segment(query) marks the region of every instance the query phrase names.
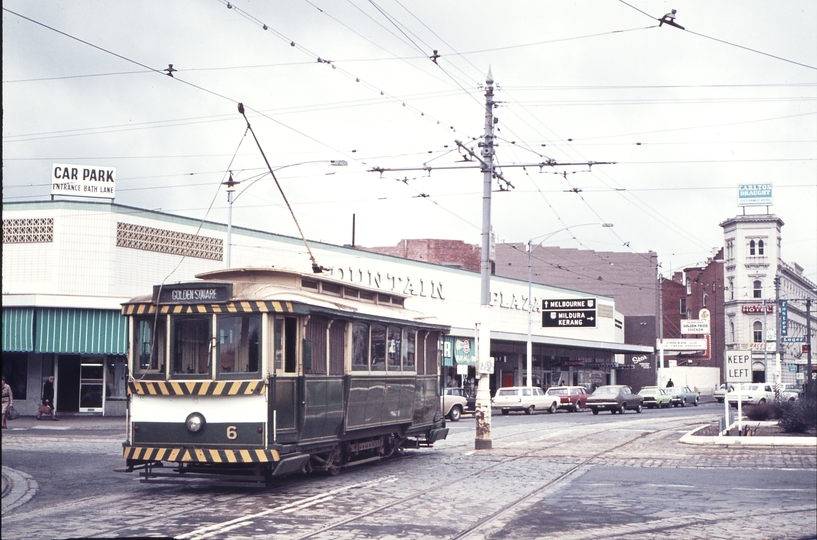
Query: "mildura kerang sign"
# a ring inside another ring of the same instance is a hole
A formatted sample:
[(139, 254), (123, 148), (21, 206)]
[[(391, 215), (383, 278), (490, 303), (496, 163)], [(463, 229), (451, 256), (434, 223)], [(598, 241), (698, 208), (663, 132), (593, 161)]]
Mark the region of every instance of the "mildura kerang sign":
[(62, 164), (52, 164), (51, 195), (104, 198), (115, 199), (115, 183), (116, 169), (112, 167)]

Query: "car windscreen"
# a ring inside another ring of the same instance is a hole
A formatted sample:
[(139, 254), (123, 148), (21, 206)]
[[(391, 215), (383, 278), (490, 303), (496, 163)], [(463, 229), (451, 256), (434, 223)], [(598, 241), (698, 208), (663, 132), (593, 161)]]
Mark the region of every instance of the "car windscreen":
[(599, 387), (594, 391), (594, 395), (607, 394), (618, 394), (620, 390), (616, 387)]

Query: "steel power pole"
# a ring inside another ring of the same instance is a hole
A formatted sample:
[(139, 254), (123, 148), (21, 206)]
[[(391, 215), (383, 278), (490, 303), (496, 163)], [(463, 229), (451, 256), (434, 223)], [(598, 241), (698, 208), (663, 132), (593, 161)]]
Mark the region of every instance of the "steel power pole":
[(813, 395), (814, 389), (814, 383), (812, 379), (812, 351), (811, 328), (811, 305), (812, 301), (811, 298), (806, 298), (806, 317), (807, 321), (806, 338), (806, 343), (808, 344), (807, 359), (807, 371), (805, 381), (805, 394), (809, 396)]
[(490, 387), (490, 375), (493, 371), (491, 352), (490, 302), (490, 282), (491, 268), (490, 253), (491, 231), (491, 191), (494, 172), (494, 150), (493, 133), (494, 119), (493, 115), (494, 97), (493, 79), (490, 67), (486, 79), (485, 124), (484, 141), (480, 143), (482, 160), (483, 184), (481, 263), (481, 283), (477, 377), (478, 381), (475, 416), (476, 425), (475, 434), (475, 450), (492, 449)]

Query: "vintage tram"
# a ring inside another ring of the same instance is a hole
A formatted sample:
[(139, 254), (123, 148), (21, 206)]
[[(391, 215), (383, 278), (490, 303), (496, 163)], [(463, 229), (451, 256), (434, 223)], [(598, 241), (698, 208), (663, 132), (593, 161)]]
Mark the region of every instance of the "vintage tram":
[(448, 435), (440, 409), (440, 342), (448, 328), (406, 309), (404, 296), (344, 283), (329, 277), (272, 268), (247, 268), (212, 271), (195, 276), (199, 281), (154, 286), (153, 295), (132, 299), (121, 308), (129, 321), (130, 341), (127, 426), (128, 438), (123, 444), (127, 471), (139, 471), (143, 482), (207, 476), (229, 481), (264, 483), (279, 475), (316, 470), (336, 474), (340, 468), (379, 459), (412, 448), (430, 445)]

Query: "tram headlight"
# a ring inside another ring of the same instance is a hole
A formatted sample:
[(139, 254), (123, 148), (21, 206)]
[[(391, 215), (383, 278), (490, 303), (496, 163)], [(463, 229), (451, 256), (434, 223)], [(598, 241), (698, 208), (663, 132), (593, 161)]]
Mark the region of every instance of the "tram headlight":
[(188, 416), (185, 422), (186, 427), (190, 432), (195, 434), (200, 432), (204, 429), (206, 422), (204, 417), (201, 413), (195, 412), (188, 415)]

